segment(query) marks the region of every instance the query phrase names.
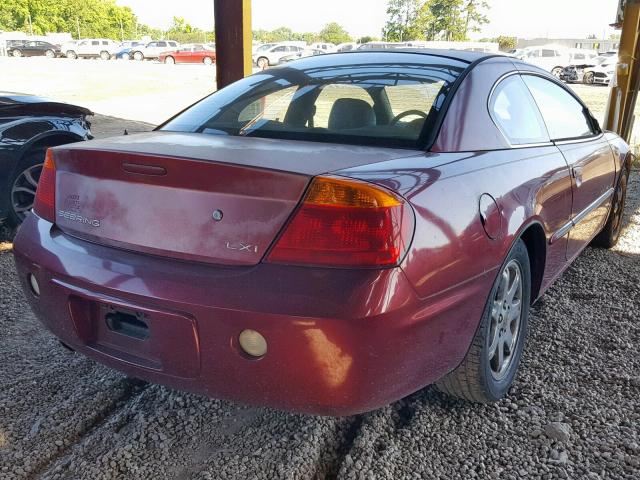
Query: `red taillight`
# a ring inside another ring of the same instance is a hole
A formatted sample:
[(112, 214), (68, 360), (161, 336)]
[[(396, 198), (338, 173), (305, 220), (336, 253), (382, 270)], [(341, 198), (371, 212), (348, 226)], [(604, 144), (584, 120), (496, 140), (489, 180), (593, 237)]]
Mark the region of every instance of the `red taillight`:
[(46, 152), (45, 162), (40, 177), (38, 185), (34, 207), (35, 213), (40, 217), (52, 223), (55, 223), (55, 185), (56, 177), (55, 166), (51, 149)]
[(348, 267), (384, 267), (397, 265), (403, 256), (413, 233), (413, 212), (404, 200), (385, 189), (360, 181), (318, 176), (312, 183), (302, 204), (268, 256), (267, 261), (277, 263)]

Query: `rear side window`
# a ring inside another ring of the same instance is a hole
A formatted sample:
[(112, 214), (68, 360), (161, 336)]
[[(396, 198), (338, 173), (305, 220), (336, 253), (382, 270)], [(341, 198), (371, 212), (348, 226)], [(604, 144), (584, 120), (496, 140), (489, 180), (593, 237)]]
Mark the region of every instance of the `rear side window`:
[(528, 89), (519, 75), (511, 75), (498, 84), (491, 98), (489, 108), (492, 118), (503, 134), (512, 145), (522, 145), (548, 142), (549, 138), (541, 116)]
[(552, 140), (572, 139), (592, 136), (596, 133), (588, 119), (583, 105), (572, 95), (562, 87), (542, 77), (528, 75), (522, 76), (542, 114), (550, 136)]

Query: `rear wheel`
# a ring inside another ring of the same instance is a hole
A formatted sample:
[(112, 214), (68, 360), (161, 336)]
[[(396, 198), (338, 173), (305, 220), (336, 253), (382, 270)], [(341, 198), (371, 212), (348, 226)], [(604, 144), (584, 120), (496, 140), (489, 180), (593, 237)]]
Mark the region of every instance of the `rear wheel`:
[(592, 245), (605, 248), (613, 248), (618, 242), (622, 228), (624, 210), (626, 202), (626, 197), (629, 172), (625, 167), (622, 173), (613, 197), (611, 209), (606, 223), (602, 231), (592, 240)]
[(44, 161), (45, 153), (44, 149), (39, 149), (27, 154), (21, 161), (17, 170), (14, 174), (10, 182), (9, 197), (9, 223), (15, 226), (19, 225), (33, 208), (37, 188)]
[(265, 57), (260, 57), (257, 61), (257, 65), (260, 69), (264, 69), (263, 70), (269, 66), (269, 60)]
[(563, 70), (563, 67), (558, 67), (560, 66), (553, 68), (551, 72), (553, 76), (559, 79), (561, 74)]
[(176, 63), (174, 58), (170, 56), (167, 56), (164, 61), (165, 64), (174, 64)]
[(100, 59), (105, 61), (110, 59), (111, 57), (111, 55), (106, 51), (102, 51), (100, 54)]
[(144, 60), (144, 56), (142, 52), (136, 51), (133, 55), (134, 60), (139, 61), (140, 61)]
[(71, 50), (66, 52), (66, 57), (70, 59), (77, 59), (78, 57), (75, 51)]
[(45, 56), (48, 58), (54, 58), (55, 56), (55, 52), (52, 50), (48, 50), (45, 52)]
[(13, 56), (17, 58), (18, 57), (22, 57), (22, 52), (19, 50), (14, 50), (13, 52)]
[(437, 383), (438, 389), (445, 393), (473, 402), (488, 403), (497, 401), (505, 396), (513, 382), (518, 368), (527, 334), (531, 286), (530, 264), (527, 249), (522, 240), (518, 240), (510, 252), (495, 282), (483, 313), (482, 319), (467, 355), (459, 366)]
[(210, 57), (206, 57), (203, 59), (203, 63), (206, 65), (212, 65), (213, 63), (213, 59)]

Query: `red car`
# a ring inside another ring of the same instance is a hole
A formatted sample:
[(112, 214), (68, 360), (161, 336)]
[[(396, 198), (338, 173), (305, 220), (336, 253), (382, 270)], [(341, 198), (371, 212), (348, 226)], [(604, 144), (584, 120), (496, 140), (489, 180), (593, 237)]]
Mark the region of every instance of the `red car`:
[(197, 44), (198, 45), (184, 46), (177, 50), (164, 52), (159, 55), (159, 61), (167, 64), (186, 63), (194, 63), (198, 64), (202, 63), (206, 65), (213, 65), (216, 61), (216, 51), (209, 49), (203, 45)]
[(27, 217), (15, 241), (15, 258), (20, 277), (35, 314), (64, 344), (111, 367), (143, 379), (210, 396), (316, 414), (344, 415), (375, 409), (435, 382), (445, 392), (473, 401), (492, 402), (506, 395), (518, 368), (527, 333), (529, 308), (589, 243), (612, 247), (619, 236), (631, 158), (627, 144), (614, 134), (604, 132), (577, 96), (551, 75), (531, 65), (506, 57), (476, 53), (422, 50), (334, 54), (312, 57), (253, 75), (215, 93), (171, 119), (154, 132), (49, 149), (33, 214)]

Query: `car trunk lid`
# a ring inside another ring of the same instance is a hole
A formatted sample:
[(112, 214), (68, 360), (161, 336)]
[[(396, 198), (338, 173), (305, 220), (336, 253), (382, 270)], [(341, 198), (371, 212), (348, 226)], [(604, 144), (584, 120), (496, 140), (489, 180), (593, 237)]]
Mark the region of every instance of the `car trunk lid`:
[(56, 167), (56, 225), (64, 232), (102, 244), (161, 256), (226, 265), (254, 265), (259, 262), (299, 202), (312, 176), (334, 170), (407, 155), (407, 151), (272, 140), (156, 132), (108, 140), (88, 142), (55, 148), (54, 156)]

